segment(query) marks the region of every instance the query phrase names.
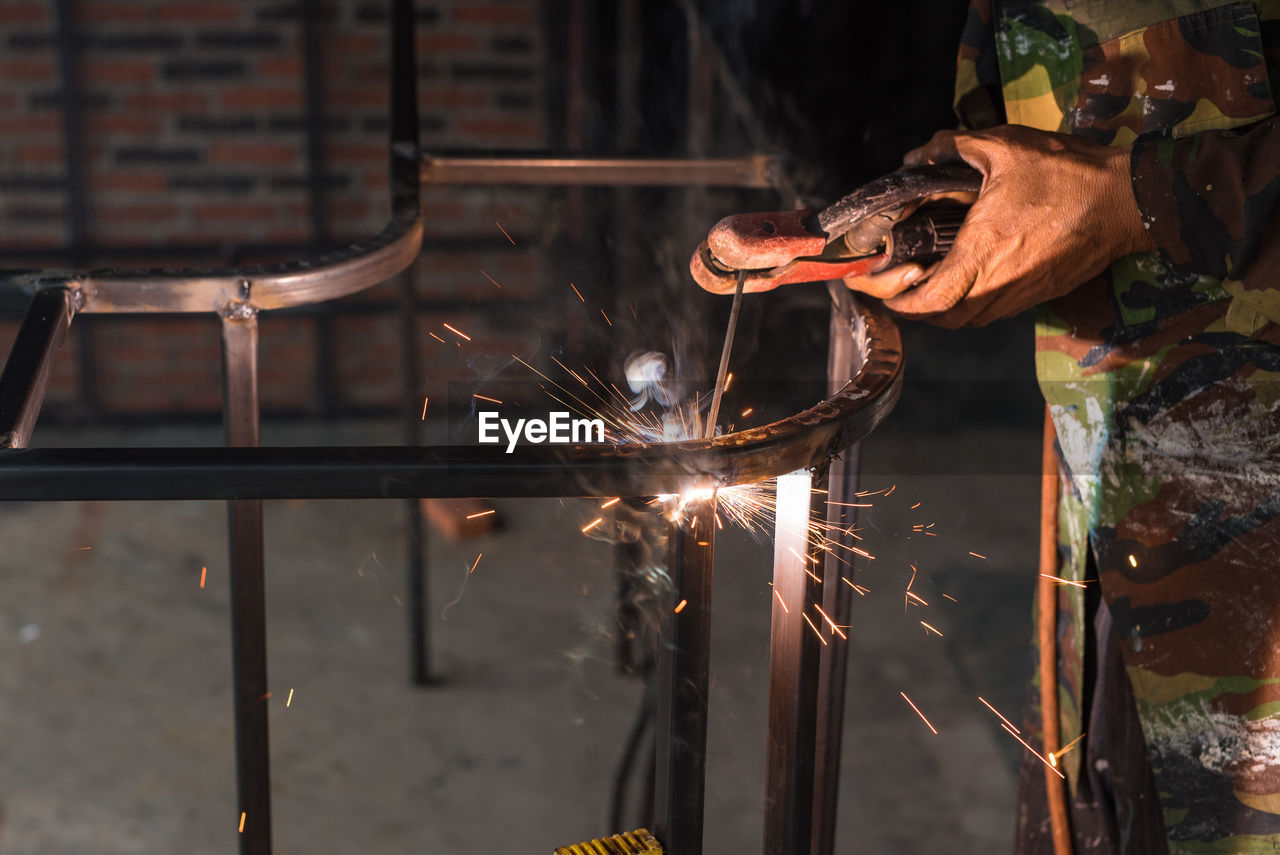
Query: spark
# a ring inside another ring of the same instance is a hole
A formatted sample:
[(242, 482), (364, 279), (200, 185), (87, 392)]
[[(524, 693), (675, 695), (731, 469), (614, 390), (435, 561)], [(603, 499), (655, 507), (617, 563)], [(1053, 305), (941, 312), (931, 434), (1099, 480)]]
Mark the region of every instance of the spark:
[(1020, 733), (1020, 730), (1016, 727), (987, 701), (979, 695), (978, 700), (994, 713), (998, 717), (1009, 727), (1013, 729), (1015, 733)]
[(674, 613), (678, 614), (686, 607), (688, 602), (687, 599), (681, 599), (674, 609)]
[(582, 529), (582, 532), (585, 533), (603, 521), (603, 517), (599, 517), (601, 518), (597, 518)]
[(829, 646), (826, 640), (822, 636), (821, 632), (817, 628), (810, 619), (807, 614), (802, 614), (802, 616), (805, 621), (813, 631), (821, 643), (825, 646)]
[(1056, 767), (1056, 765), (1037, 752), (1024, 740), (1015, 732), (1005, 725), (1001, 726), (1016, 739), (1029, 751), (1039, 759), (1056, 774), (1061, 778), (1065, 780), (1065, 776)]
[(238, 829), (238, 833), (243, 833), (246, 819), (246, 813), (242, 810), (240, 817), (239, 825)]
[(93, 546), (84, 546), (82, 547), (78, 547), (73, 549), (73, 551), (79, 551), (92, 550)]
[(943, 637), (943, 634), (934, 627), (921, 619), (920, 623), (925, 629), (932, 632), (936, 634), (940, 637)]
[(495, 224), (513, 246), (517, 244), (516, 243), (507, 232), (501, 225), (501, 224), (496, 221), (495, 220)]
[(945, 593), (941, 595), (945, 598), (958, 603), (957, 599)]
[(1065, 579), (1055, 576), (1049, 574), (1041, 573), (1040, 576), (1047, 578), (1062, 584), (1078, 587), (1083, 589), (1087, 587), (1085, 583)]
[(433, 332), (428, 332), (429, 335), (442, 343), (447, 343), (443, 338), (437, 335)]
[(865, 596), (870, 590), (854, 583), (847, 579), (842, 577), (842, 580), (862, 596)]
[(1059, 758), (1073, 749), (1080, 741), (1085, 736), (1085, 732), (1083, 732), (1065, 746), (1061, 748), (1056, 752), (1050, 754), (1049, 757), (1055, 761), (1054, 765), (1056, 765), (1056, 759)]
[(839, 502), (831, 500), (827, 500), (826, 504), (846, 507), (867, 508), (874, 507), (873, 503), (849, 503)]
[(935, 727), (934, 727), (920, 710), (910, 699), (905, 693), (900, 691), (900, 694), (904, 699), (924, 722), (936, 736), (938, 732)]
[(635, 306), (634, 304), (630, 304), (630, 309), (634, 319), (638, 320), (638, 317)]
[(723, 529), (723, 524), (719, 515), (718, 512), (713, 512), (713, 516), (718, 529)]
[(1137, 568), (1137, 561), (1134, 555), (1130, 554), (1128, 557), (1129, 562), (1133, 568)]
[(497, 399), (476, 393), (473, 393), (473, 397), (479, 399), (491, 402), (497, 404), (502, 404), (503, 402)]
[(443, 326), (453, 332), (467, 341), (471, 341), (470, 337), (464, 333), (447, 323), (442, 322), (442, 326)]
[(749, 407), (741, 413), (740, 417), (745, 418), (749, 416), (753, 412), (753, 408)]
[(479, 512), (465, 516), (468, 521), (469, 520), (490, 515), (496, 513), (496, 509), (490, 509), (485, 511)]
[(893, 484), (884, 494), (886, 498), (893, 493), (896, 489), (896, 484)]
[(611, 327), (613, 326), (610, 320), (607, 315), (601, 307), (600, 312), (604, 318), (607, 324)]
[(473, 574), (483, 554), (484, 553), (479, 553), (476, 558), (468, 572), (468, 576), (469, 575)]
[(909, 564), (912, 571), (912, 576), (907, 585), (906, 590), (910, 590), (913, 584), (917, 574), (917, 567), (913, 564)]
[(502, 286), (491, 276), (485, 271), (482, 269), (479, 271), (493, 284), (500, 289)]
[(923, 502), (918, 502), (911, 506), (910, 505), (910, 509), (915, 509), (920, 507), (922, 503)]
[(295, 689), (291, 688), (290, 689), (287, 697), (286, 704), (287, 709), (291, 705), (292, 697)]
[(786, 614), (789, 614), (789, 610), (785, 602), (775, 587), (773, 594), (777, 599), (779, 604), (782, 608)]
[(814, 606), (817, 611), (828, 624), (829, 624), (833, 631), (843, 639), (847, 640), (845, 633), (841, 631), (841, 627), (836, 624), (826, 613), (821, 607), (816, 604)]
[(906, 593), (906, 597), (917, 601), (921, 604), (926, 606), (929, 604), (924, 600), (913, 592), (908, 591), (904, 593)]
[(980, 559), (987, 560), (987, 556), (971, 551), (967, 553)]
[(576, 287), (573, 282), (569, 282), (570, 287), (578, 297), (581, 302), (585, 303), (585, 299), (581, 293)]
[(202, 590), (205, 586), (207, 571), (207, 566), (202, 566), (199, 586)]
[(425, 418), (427, 411), (429, 399), (429, 396), (424, 396), (424, 401), (422, 409), (421, 420), (425, 421)]
[(725, 382), (722, 391), (727, 391), (732, 381), (733, 377), (733, 373), (729, 372), (726, 376)]
[(601, 509), (605, 509), (610, 507), (616, 504), (620, 501), (620, 497), (618, 498), (614, 498), (607, 501), (600, 506)]

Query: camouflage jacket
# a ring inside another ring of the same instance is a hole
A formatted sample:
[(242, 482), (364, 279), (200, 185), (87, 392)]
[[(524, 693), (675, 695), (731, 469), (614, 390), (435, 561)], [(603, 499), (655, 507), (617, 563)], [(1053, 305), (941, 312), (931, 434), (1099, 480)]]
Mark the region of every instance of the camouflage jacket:
[[(1063, 586), (1054, 605), (1058, 618), (1060, 725), (1063, 743), (1087, 730), (1082, 747), (1061, 757), (1071, 783), (1073, 836), (1078, 852), (1233, 853), (1280, 851), (1280, 418), (1280, 126), (1275, 114), (1280, 84), (1280, 1), (1224, 4), (1177, 0), (974, 1), (959, 53), (956, 108), (963, 124), (976, 127), (1008, 121), (1132, 148), (1133, 192), (1159, 251), (1122, 257), (1102, 277), (1041, 308), (1037, 322), (1036, 369), (1057, 430), (1063, 484), (1059, 520), (1060, 575), (1085, 587)], [(1048, 852), (1035, 810), (1020, 810), (1020, 851)], [(1124, 760), (1145, 743), (1141, 767)], [(1132, 732), (1117, 710), (1137, 711)]]

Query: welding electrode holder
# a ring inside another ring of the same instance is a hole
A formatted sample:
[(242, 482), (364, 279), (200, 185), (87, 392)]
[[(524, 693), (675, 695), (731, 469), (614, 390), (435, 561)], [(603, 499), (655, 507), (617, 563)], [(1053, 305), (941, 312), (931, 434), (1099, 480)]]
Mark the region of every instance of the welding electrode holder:
[(867, 274), (909, 261), (926, 264), (943, 256), (952, 244), (968, 207), (949, 201), (927, 202), (906, 219), (897, 219), (905, 207), (949, 193), (978, 193), (982, 183), (982, 174), (964, 164), (948, 163), (906, 168), (874, 180), (815, 214), (805, 210), (739, 214), (724, 218), (713, 227), (690, 261), (691, 274), (701, 287), (715, 293), (733, 293), (738, 272), (746, 269), (745, 291), (766, 291), (783, 284), (823, 281)]

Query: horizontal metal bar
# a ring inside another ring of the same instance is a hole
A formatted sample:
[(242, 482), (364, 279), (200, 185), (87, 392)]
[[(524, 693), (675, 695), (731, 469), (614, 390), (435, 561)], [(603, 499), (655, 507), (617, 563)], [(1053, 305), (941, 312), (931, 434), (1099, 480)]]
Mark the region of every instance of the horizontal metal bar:
[(73, 292), (63, 287), (38, 291), (31, 302), (14, 342), (0, 378), (0, 448), (23, 448), (27, 443), (41, 408), (55, 356), (61, 346), (76, 309), (76, 298)]
[(421, 161), (421, 181), (425, 184), (479, 184), (581, 186), (585, 185), (672, 186), (682, 187), (695, 185), (758, 188), (771, 188), (777, 168), (776, 159), (770, 156), (758, 155), (735, 159), (545, 158), (504, 158), (436, 157), (427, 154)]

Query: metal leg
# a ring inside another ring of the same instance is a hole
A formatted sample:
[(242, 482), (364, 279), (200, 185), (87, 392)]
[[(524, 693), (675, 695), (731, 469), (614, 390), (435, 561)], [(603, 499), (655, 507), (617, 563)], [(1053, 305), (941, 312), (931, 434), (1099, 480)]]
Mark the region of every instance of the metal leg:
[(663, 610), (658, 667), (657, 746), (655, 800), (657, 815), (654, 832), (667, 851), (684, 855), (698, 855), (702, 852), (704, 808), (714, 534), (713, 509), (709, 502), (695, 511), (689, 528), (670, 527), (667, 563), (674, 591), (671, 607)]
[(819, 567), (808, 560), (811, 551), (808, 527), (814, 477), (806, 470), (779, 477), (777, 482), (772, 619), (771, 623), (764, 840), (764, 855), (798, 855), (809, 852), (812, 829), (817, 698), (819, 669), (818, 615), (805, 618), (822, 594), (814, 573)]
[[(238, 803), (241, 816), (240, 855), (270, 855), (271, 837), (268, 700), (262, 511), (261, 500), (234, 500), (229, 502), (231, 616)], [(224, 411), (229, 446), (258, 446), (259, 424), (257, 369), (257, 313), (247, 309), (223, 316)]]
[(32, 299), (12, 347), (11, 353), (0, 376), (0, 448), (26, 448), (43, 401), (55, 354), (61, 346), (76, 309), (76, 294), (67, 288), (51, 288), (37, 292)]
[[(420, 499), (410, 498), (404, 502), (406, 518), (406, 583), (408, 598), (408, 628), (411, 684), (423, 687), (431, 683), (430, 664), (430, 638), (426, 615), (428, 604), (427, 557), (427, 533), (423, 522)], [(402, 406), (405, 444), (409, 446), (421, 445), (421, 423), (425, 416), (425, 401), (420, 417), (417, 410), (416, 399), (421, 390), (416, 341), (413, 282), (412, 273), (401, 273), (399, 284), (400, 294), (402, 367)]]

